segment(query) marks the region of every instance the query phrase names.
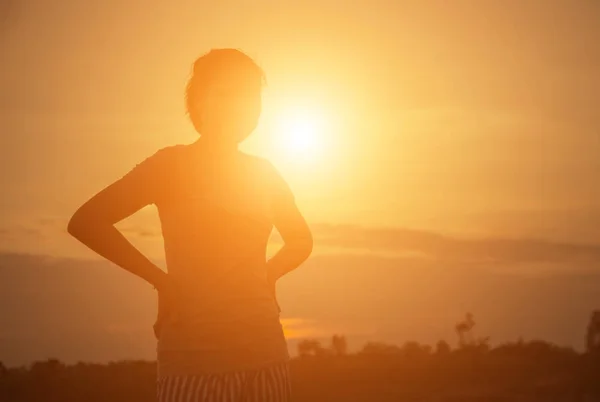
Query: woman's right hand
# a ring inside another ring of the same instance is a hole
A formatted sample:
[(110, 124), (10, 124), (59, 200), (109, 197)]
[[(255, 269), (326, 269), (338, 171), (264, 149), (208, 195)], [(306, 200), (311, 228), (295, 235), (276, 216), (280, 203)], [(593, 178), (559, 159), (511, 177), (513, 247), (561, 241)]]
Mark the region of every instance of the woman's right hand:
[(157, 287), (158, 295), (158, 310), (157, 319), (154, 325), (154, 332), (157, 339), (159, 338), (163, 326), (166, 321), (177, 322), (180, 317), (180, 289), (169, 274), (165, 274), (163, 278)]

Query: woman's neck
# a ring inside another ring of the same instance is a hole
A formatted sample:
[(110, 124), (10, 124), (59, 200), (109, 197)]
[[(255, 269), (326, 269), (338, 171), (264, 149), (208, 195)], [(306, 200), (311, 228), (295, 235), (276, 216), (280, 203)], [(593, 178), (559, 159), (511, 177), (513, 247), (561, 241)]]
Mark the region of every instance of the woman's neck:
[(201, 137), (192, 145), (196, 148), (202, 152), (220, 157), (224, 157), (237, 154), (238, 152), (238, 143), (234, 142), (220, 141), (221, 140), (212, 139), (209, 137)]

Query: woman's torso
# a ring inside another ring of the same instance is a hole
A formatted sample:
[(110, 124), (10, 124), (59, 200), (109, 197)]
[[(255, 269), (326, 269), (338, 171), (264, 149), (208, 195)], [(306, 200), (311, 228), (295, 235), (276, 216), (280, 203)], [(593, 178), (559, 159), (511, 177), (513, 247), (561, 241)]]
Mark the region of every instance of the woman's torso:
[(192, 374), (200, 372), (218, 372), (252, 368), (289, 358), (279, 318), (279, 310), (266, 278), (266, 246), (272, 230), (271, 197), (276, 181), (272, 176), (276, 173), (266, 161), (239, 152), (223, 157), (216, 158), (192, 146), (177, 146), (170, 149), (163, 158), (161, 175), (158, 179), (161, 187), (160, 198), (156, 203), (161, 221), (168, 271), (181, 290), (178, 322), (167, 319), (161, 325), (158, 344), (159, 371), (163, 374)]

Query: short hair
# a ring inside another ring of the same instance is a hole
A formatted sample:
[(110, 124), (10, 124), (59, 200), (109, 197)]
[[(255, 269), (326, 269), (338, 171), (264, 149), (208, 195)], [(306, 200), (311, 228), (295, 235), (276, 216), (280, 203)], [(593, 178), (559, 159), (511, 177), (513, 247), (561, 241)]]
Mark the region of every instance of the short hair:
[(186, 112), (198, 130), (200, 124), (199, 119), (194, 114), (194, 105), (204, 96), (207, 86), (217, 78), (217, 73), (224, 71), (230, 72), (235, 75), (241, 75), (248, 80), (248, 85), (251, 86), (255, 85), (259, 92), (266, 81), (264, 71), (260, 68), (254, 60), (240, 50), (229, 48), (223, 48), (221, 49), (213, 49), (201, 56), (194, 62), (191, 76), (187, 83), (185, 91), (185, 104)]

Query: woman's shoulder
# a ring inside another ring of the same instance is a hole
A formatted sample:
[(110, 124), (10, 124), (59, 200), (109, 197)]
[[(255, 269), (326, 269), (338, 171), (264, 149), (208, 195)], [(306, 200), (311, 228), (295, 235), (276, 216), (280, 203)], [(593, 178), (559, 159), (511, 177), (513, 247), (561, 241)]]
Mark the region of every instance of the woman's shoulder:
[(157, 150), (152, 156), (153, 157), (162, 158), (166, 158), (170, 157), (179, 156), (187, 149), (186, 145), (180, 144), (174, 144), (176, 145), (171, 145), (163, 147)]
[(253, 155), (245, 154), (248, 162), (246, 172), (252, 175), (266, 186), (272, 194), (291, 194), (291, 190), (287, 182), (274, 163), (268, 159), (263, 157)]
[(144, 163), (156, 167), (161, 167), (169, 164), (179, 160), (183, 153), (185, 149), (185, 145), (181, 145), (180, 144), (163, 147), (159, 149), (145, 159)]
[(265, 157), (250, 154), (246, 153), (241, 153), (243, 162), (245, 163), (248, 168), (253, 168), (262, 172), (269, 175), (278, 174), (278, 171), (274, 164), (268, 159)]

